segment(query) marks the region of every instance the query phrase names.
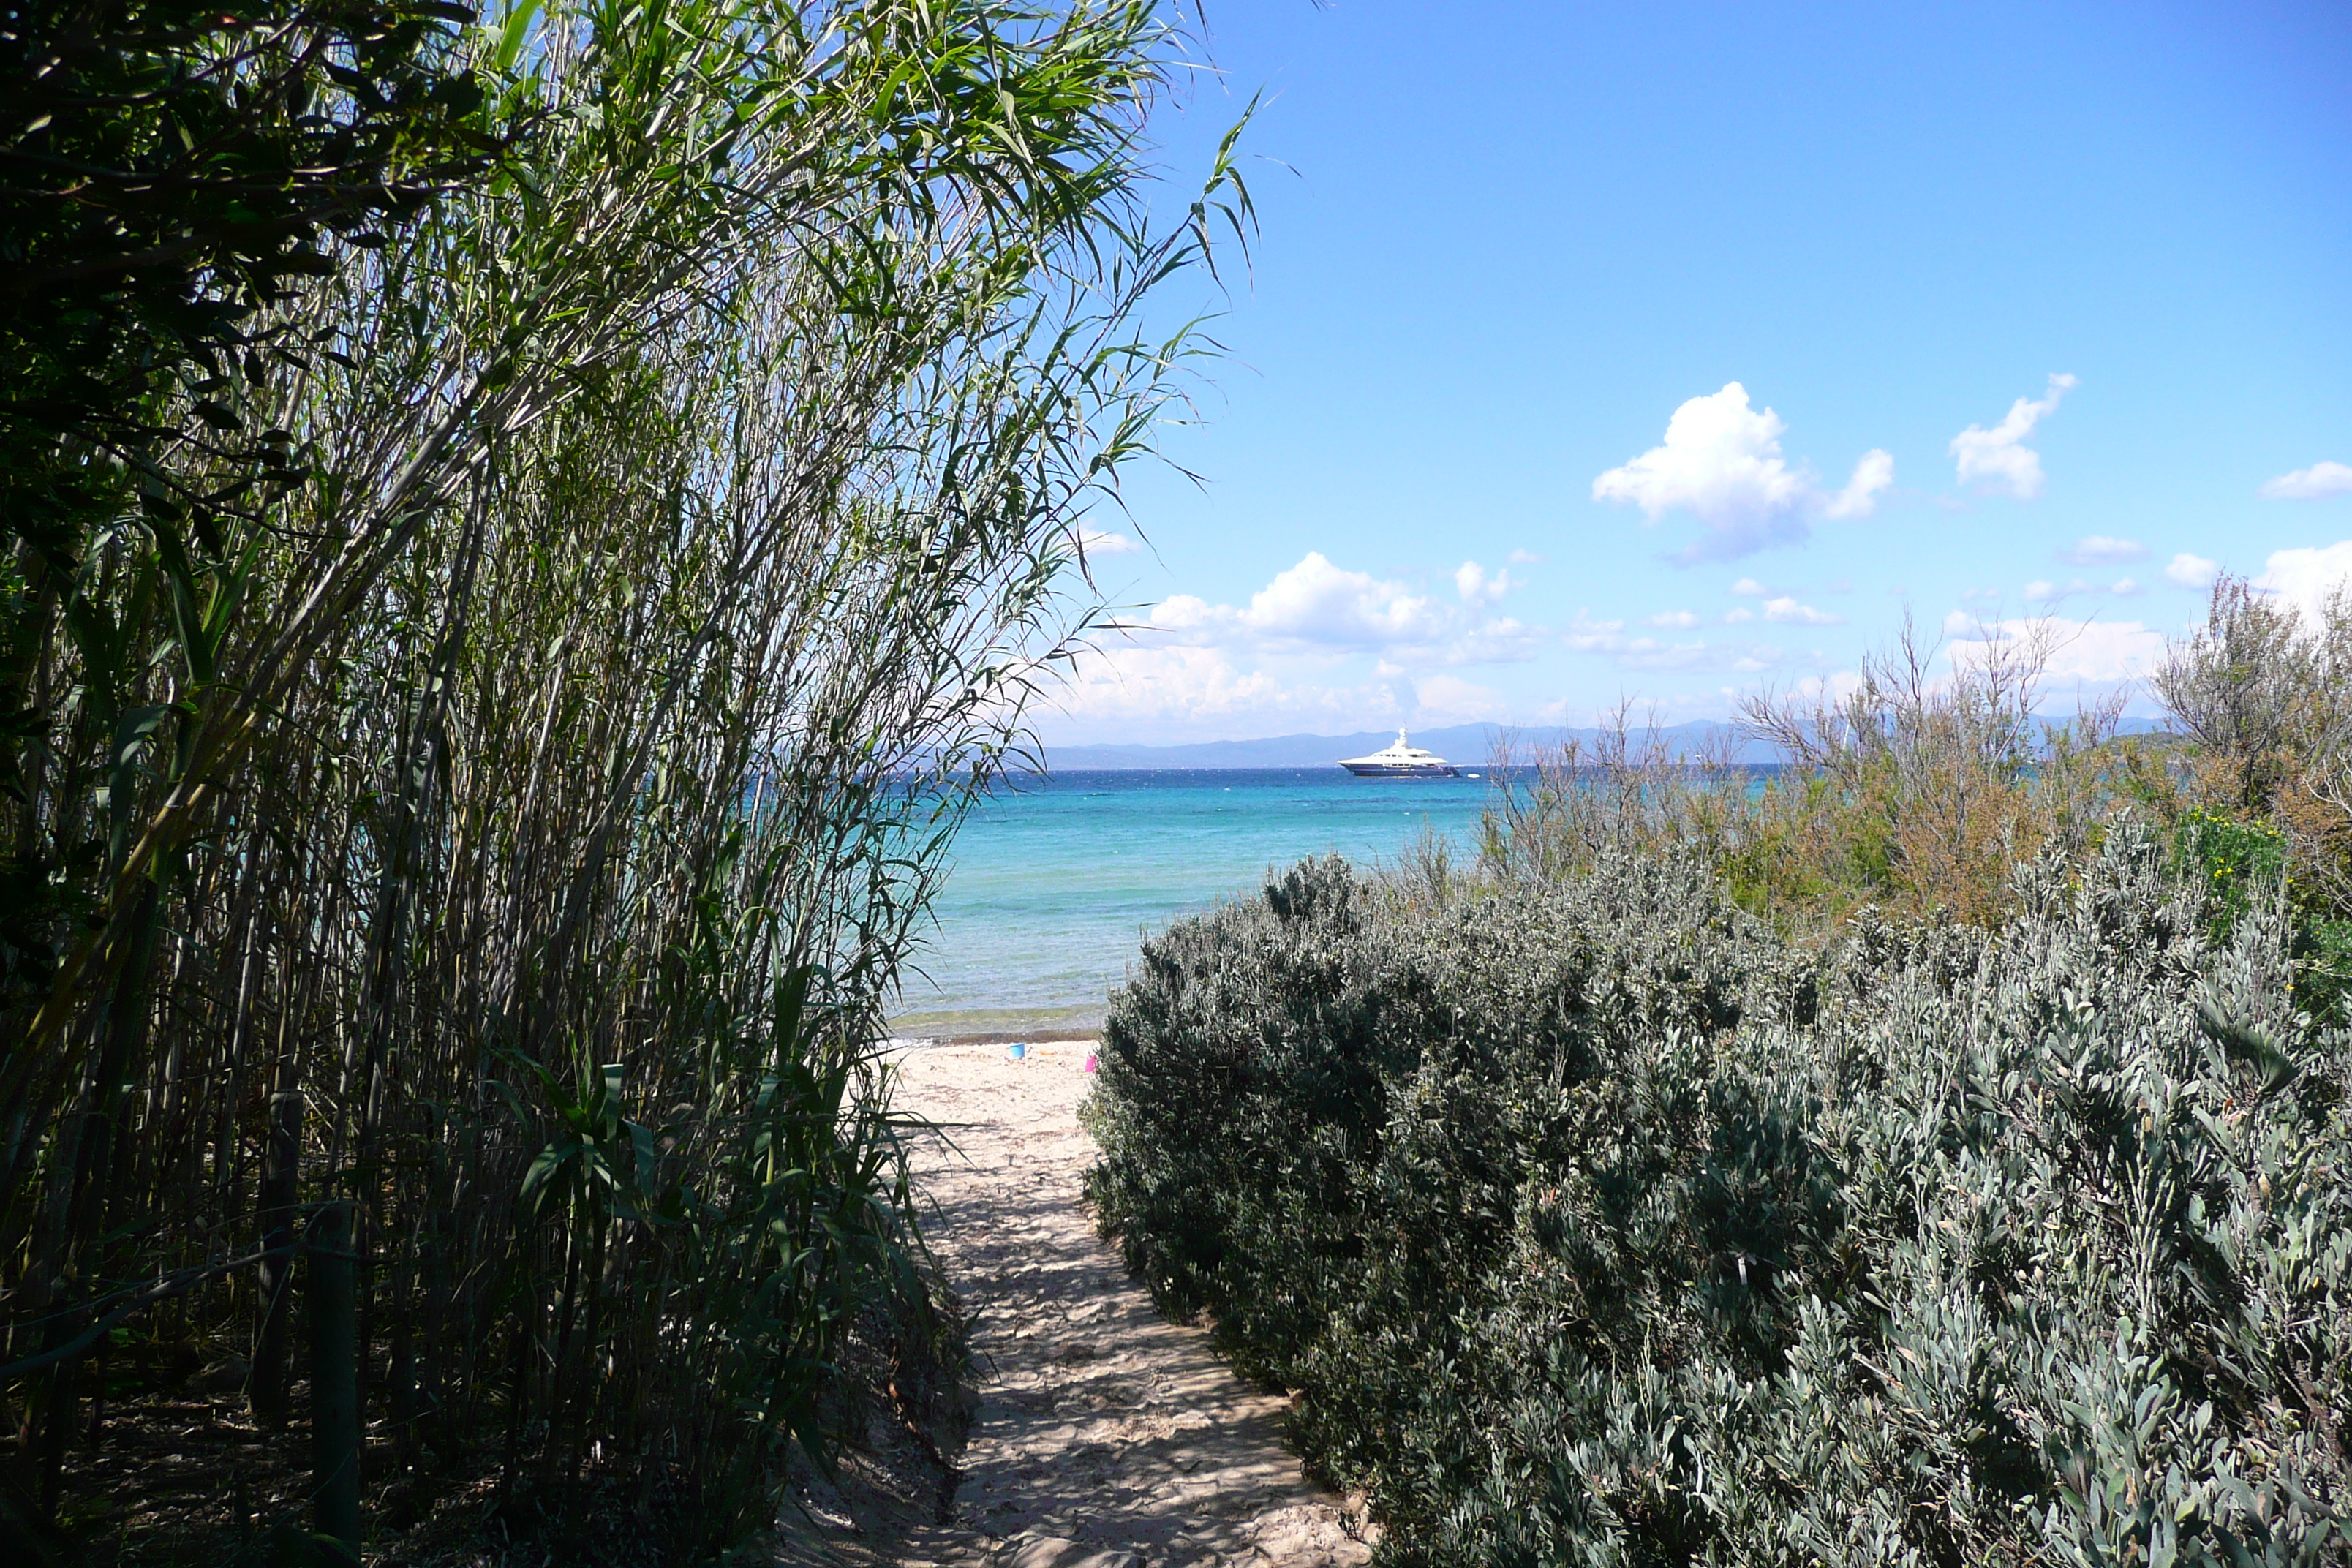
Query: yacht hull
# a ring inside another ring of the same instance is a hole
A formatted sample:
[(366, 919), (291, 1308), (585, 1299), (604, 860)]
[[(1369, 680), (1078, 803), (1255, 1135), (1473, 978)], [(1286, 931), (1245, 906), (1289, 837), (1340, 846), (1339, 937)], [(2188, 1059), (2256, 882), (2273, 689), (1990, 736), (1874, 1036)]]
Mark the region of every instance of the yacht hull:
[(1358, 777), (1395, 778), (1433, 778), (1459, 776), (1459, 771), (1450, 764), (1402, 763), (1381, 763), (1349, 761), (1339, 764)]

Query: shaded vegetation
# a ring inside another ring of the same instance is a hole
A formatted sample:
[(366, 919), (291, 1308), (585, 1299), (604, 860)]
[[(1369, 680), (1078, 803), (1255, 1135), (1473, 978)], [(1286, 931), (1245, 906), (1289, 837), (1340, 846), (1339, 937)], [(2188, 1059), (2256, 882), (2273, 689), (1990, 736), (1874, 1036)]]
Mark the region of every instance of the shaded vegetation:
[[(118, 1552), (214, 1560), (316, 1525), (347, 1555), (482, 1486), (517, 1540), (632, 1498), (652, 1553), (714, 1552), (772, 1522), (786, 1449), (828, 1463), (861, 1371), (951, 1349), (925, 1279), (879, 1026), (965, 805), (1021, 742), (1024, 697), (1087, 619), (1077, 521), (1140, 452), (1195, 341), (1142, 336), (1142, 301), (1248, 208), (1228, 164), (1165, 232), (1149, 221), (1143, 125), (1183, 58), (1172, 16), (1150, 3), (519, 4), (484, 19), (440, 0), (199, 12), (158, 2), (12, 11), (6, 65), (47, 110), (8, 129), (6, 508), (0, 622), (8, 725), (0, 783), (0, 1373), (16, 1460), (0, 1500), (11, 1525)], [(274, 1464), (317, 1453), (287, 1506), (217, 1503), (178, 1542), (139, 1538), (136, 1496), (94, 1486), (112, 1416), (195, 1384), (240, 1398)]]

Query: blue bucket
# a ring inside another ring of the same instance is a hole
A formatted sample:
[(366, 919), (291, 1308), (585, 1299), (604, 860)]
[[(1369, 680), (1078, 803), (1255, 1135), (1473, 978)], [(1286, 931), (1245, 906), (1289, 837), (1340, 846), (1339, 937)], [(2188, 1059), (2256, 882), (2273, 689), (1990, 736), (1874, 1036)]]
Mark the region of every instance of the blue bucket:
[(1009, 1045), (1008, 1049), (1008, 1055), (1011, 1059), (1017, 1061), (1024, 1059), (1025, 1056), (1025, 1043), (1015, 1042)]

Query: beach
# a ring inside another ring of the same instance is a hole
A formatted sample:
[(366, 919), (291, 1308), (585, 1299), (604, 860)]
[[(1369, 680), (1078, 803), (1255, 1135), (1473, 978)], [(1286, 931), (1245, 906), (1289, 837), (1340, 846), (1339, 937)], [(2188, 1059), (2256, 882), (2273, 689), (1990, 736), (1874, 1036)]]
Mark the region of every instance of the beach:
[(1370, 1561), (1360, 1510), (1309, 1480), (1280, 1438), (1287, 1399), (1244, 1385), (1212, 1351), (1206, 1330), (1167, 1323), (1098, 1235), (1082, 1200), (1081, 1175), (1096, 1152), (1077, 1116), (1093, 1079), (1086, 1070), (1092, 1040), (1030, 1044), (1019, 1060), (1002, 1044), (944, 1045), (908, 1050), (899, 1057), (901, 1108), (939, 1125), (917, 1167), (929, 1210), (927, 1238), (973, 1328), (969, 1432), (937, 1510), (881, 1508), (871, 1497), (836, 1500), (824, 1544), (846, 1561), (963, 1568), (1339, 1568)]

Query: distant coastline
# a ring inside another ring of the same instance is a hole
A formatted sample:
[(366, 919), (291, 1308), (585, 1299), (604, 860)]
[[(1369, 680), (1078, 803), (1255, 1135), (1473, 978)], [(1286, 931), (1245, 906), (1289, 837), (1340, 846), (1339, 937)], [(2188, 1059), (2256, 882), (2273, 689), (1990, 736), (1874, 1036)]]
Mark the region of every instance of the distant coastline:
[[(1090, 771), (1228, 770), (1336, 766), (1340, 758), (1377, 749), (1393, 739), (1393, 729), (1332, 735), (1300, 733), (1260, 739), (1170, 744), (1077, 744), (1044, 746), (1041, 753), (1048, 772)], [(1507, 734), (1520, 750), (1554, 750), (1571, 739), (1590, 746), (1606, 733), (1598, 728), (1508, 727), (1491, 722), (1412, 730), (1414, 742), (1449, 757), (1458, 768), (1482, 770), (1489, 765), (1497, 741)], [(1657, 728), (1655, 737), (1676, 759), (1709, 753), (1743, 766), (1774, 766), (1788, 761), (1777, 748), (1733, 724), (1706, 720)], [(2126, 718), (2117, 727), (2122, 734), (2152, 732), (2164, 727), (2154, 720)]]
[[(1049, 745), (1043, 750), (1049, 771), (1276, 768), (1336, 765), (1340, 758), (1377, 750), (1394, 740), (1394, 728), (1333, 735), (1302, 733), (1260, 739), (1162, 745), (1128, 744)], [(1589, 744), (1603, 733), (1598, 730), (1552, 727), (1517, 729), (1493, 723), (1475, 723), (1444, 728), (1412, 729), (1413, 742), (1442, 753), (1465, 770), (1487, 767), (1497, 742), (1507, 734), (1519, 748), (1554, 749), (1572, 738)], [(1660, 729), (1656, 735), (1677, 757), (1729, 742), (1736, 762), (1779, 762), (1778, 750), (1724, 723), (1699, 721)]]

